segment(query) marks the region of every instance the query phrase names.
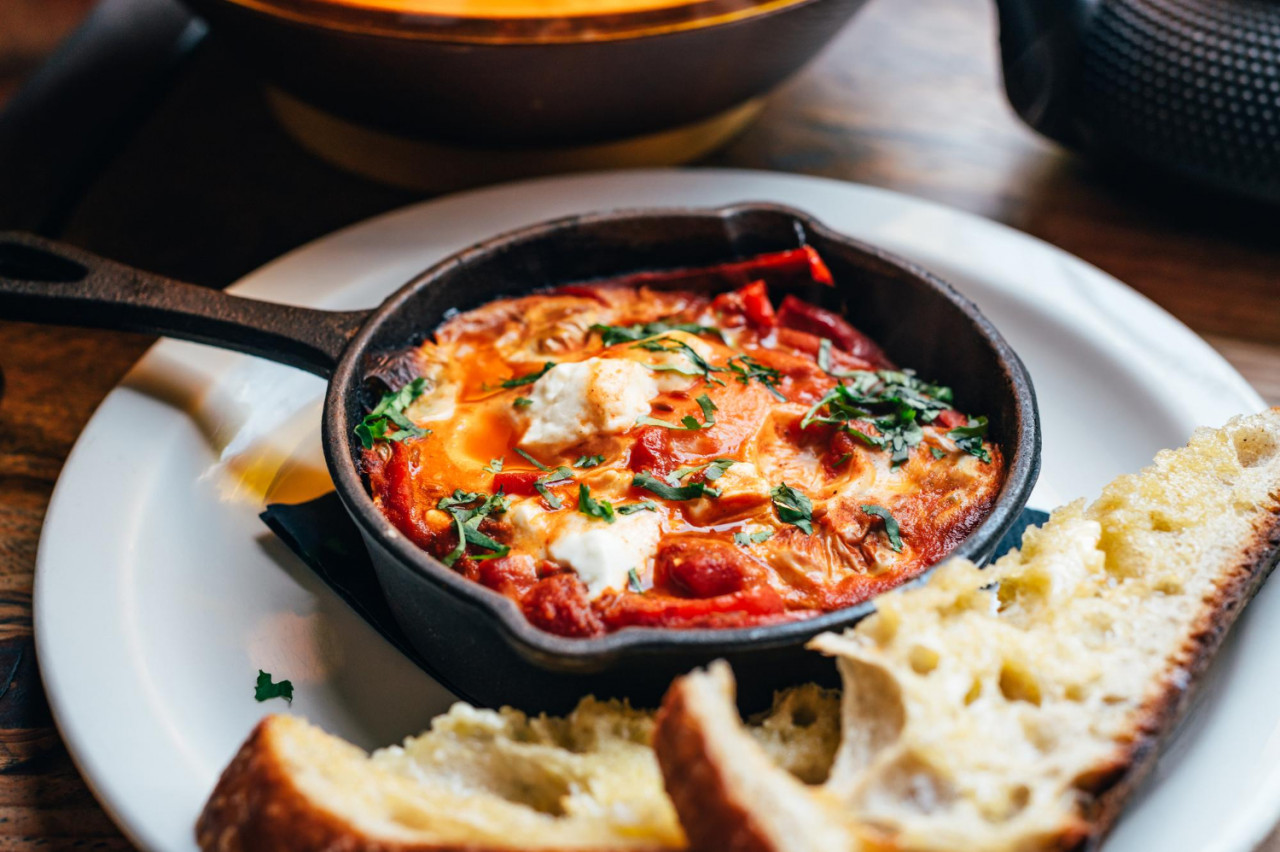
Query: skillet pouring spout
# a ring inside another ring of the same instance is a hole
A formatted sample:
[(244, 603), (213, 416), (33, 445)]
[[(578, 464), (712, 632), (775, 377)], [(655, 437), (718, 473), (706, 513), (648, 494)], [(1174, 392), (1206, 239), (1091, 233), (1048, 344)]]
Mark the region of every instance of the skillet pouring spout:
[(26, 233), (0, 232), (0, 319), (142, 332), (208, 344), (265, 358), (329, 378), (347, 346), (369, 315), (366, 311), (341, 312), (325, 311), (249, 299), (135, 269), (97, 256), (92, 253)]

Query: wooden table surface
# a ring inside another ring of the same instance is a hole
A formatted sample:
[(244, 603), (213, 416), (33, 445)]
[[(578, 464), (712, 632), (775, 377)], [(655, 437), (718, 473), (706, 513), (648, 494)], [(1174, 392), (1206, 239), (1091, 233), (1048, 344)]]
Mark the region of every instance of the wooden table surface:
[[(992, 9), (986, 0), (874, 0), (818, 61), (774, 96), (759, 121), (707, 164), (802, 172), (886, 187), (972, 211), (1028, 232), (1098, 265), (1167, 308), (1216, 346), (1271, 403), (1280, 403), (1280, 219), (1276, 210), (1213, 200), (1176, 186), (1153, 186), (1103, 172), (1035, 136), (1014, 118), (998, 88)], [(275, 129), (253, 85), (215, 46), (193, 61), (136, 133), (83, 189), (59, 230), (60, 235), (101, 252), (214, 285), (223, 285), (277, 254), (343, 224), (416, 199), (416, 195), (363, 183), (311, 160)], [(4, 379), (0, 415), (0, 851), (37, 846), (52, 849), (129, 849), (76, 773), (53, 726), (35, 665), (31, 613), (32, 574), (41, 522), (59, 469), (94, 408), (152, 341), (139, 335), (46, 328), (0, 321), (0, 365)], [(10, 0), (0, 6), (0, 101), (14, 92), (21, 74), (88, 5), (88, 0)], [(195, 153), (224, 142), (252, 155), (209, 157)], [(1280, 852), (1275, 836), (1264, 848)]]

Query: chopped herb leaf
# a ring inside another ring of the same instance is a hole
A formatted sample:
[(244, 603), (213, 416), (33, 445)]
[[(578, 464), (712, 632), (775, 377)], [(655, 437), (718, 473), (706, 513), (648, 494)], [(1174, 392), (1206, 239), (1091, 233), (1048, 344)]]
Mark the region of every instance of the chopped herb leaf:
[[(870, 447), (890, 450), (892, 466), (900, 465), (909, 458), (911, 449), (919, 444), (923, 438), (922, 423), (930, 423), (943, 411), (950, 407), (952, 393), (949, 388), (923, 382), (908, 371), (850, 371), (839, 375), (852, 381), (838, 384), (824, 395), (806, 414), (801, 423), (801, 429), (815, 422), (837, 425)], [(873, 424), (879, 434), (874, 436), (852, 424), (856, 421)]]
[(929, 449), (932, 456), (936, 459), (941, 459), (946, 456), (946, 452), (940, 448), (931, 446)]
[(955, 441), (957, 448), (980, 459), (983, 463), (991, 463), (991, 457), (989, 451), (982, 445), (988, 429), (988, 421), (986, 416), (981, 416), (969, 420), (966, 426), (956, 427), (947, 433), (948, 437)]
[(724, 385), (722, 381), (711, 375), (722, 370), (713, 367), (694, 349), (683, 341), (668, 337), (657, 337), (636, 343), (631, 347), (656, 352), (676, 352), (684, 354), (690, 361), (693, 368), (689, 369), (668, 365), (650, 365), (650, 369), (656, 371), (673, 371), (684, 375), (699, 376), (709, 383)]
[(735, 544), (745, 547), (755, 543), (761, 543), (771, 538), (775, 533), (770, 530), (762, 530), (754, 533), (750, 533), (743, 531), (735, 533), (733, 537)]
[(588, 486), (584, 483), (579, 483), (578, 511), (586, 515), (604, 520), (611, 525), (616, 520), (614, 506), (607, 500), (598, 500), (591, 497)]
[(534, 383), (555, 366), (555, 362), (548, 361), (544, 363), (541, 369), (532, 373), (523, 376), (511, 378), (500, 383), (500, 387), (506, 389), (510, 389), (527, 385)]
[[(552, 509), (560, 509), (563, 502), (549, 490), (549, 486), (559, 485), (572, 481), (573, 473), (569, 467), (559, 466), (534, 482), (534, 488), (539, 493)], [(544, 470), (548, 469), (539, 465)]]
[(678, 468), (666, 476), (666, 481), (673, 486), (679, 486), (680, 481), (692, 474), (705, 470), (704, 479), (709, 482), (719, 479), (730, 466), (736, 463), (735, 459), (725, 458), (717, 458), (709, 462), (698, 465)]
[(809, 535), (813, 533), (812, 520), (812, 503), (806, 495), (783, 483), (770, 491), (772, 501), (779, 520), (796, 526)]
[[(417, 426), (404, 415), (404, 410), (425, 391), (426, 379), (419, 376), (398, 391), (384, 395), (374, 409), (368, 413), (353, 430), (365, 449), (371, 449), (378, 440), (402, 441), (412, 437), (421, 437), (430, 431)], [(398, 428), (394, 431), (389, 431), (392, 425)]]
[(542, 471), (550, 471), (551, 468), (540, 462), (523, 449), (516, 448), (515, 452), (524, 458), (532, 464), (538, 469)]
[(520, 396), (513, 401), (513, 406), (516, 408), (525, 408), (531, 405), (533, 401), (529, 398)]
[(628, 570), (628, 588), (632, 591), (638, 593), (643, 593), (644, 589), (641, 583), (637, 570), (634, 567)]
[(605, 460), (603, 455), (593, 455), (591, 456), (580, 456), (573, 464), (573, 466), (580, 469), (593, 467), (601, 465)]
[(485, 471), (496, 474), (502, 471), (504, 462), (503, 458), (500, 457), (491, 459), (489, 464), (483, 468)]
[(819, 368), (829, 375), (839, 378), (850, 378), (856, 376), (860, 371), (846, 371), (833, 369), (831, 365), (831, 358), (832, 340), (823, 337), (820, 343), (817, 357), (817, 361)]
[(437, 508), (447, 512), (452, 516), (458, 536), (458, 542), (454, 549), (441, 560), (445, 565), (451, 566), (466, 553), (469, 544), (485, 549), (490, 553), (472, 553), (470, 557), (478, 561), (506, 556), (510, 548), (479, 532), (478, 527), (484, 519), (492, 514), (505, 512), (508, 505), (508, 498), (501, 493), (489, 496), (478, 492), (464, 492), (456, 489), (453, 494), (438, 501)]
[(282, 698), (291, 703), (293, 696), (293, 686), (290, 680), (273, 681), (272, 675), (260, 669), (256, 681), (254, 697), (260, 703), (277, 697)]
[(698, 499), (704, 496), (719, 497), (719, 492), (707, 486), (705, 482), (695, 482), (682, 486), (673, 486), (650, 473), (642, 471), (635, 474), (632, 482), (635, 486), (649, 491), (664, 500), (683, 501)]
[(840, 467), (852, 457), (852, 453), (845, 453), (833, 463), (832, 467)]
[(781, 380), (781, 375), (779, 371), (760, 362), (748, 355), (742, 354), (730, 358), (722, 371), (734, 373), (739, 383), (746, 385), (753, 380), (759, 381), (766, 389), (780, 401), (787, 402), (786, 397), (778, 390), (777, 386)]
[(880, 517), (883, 521), (891, 549), (896, 552), (901, 552), (903, 548), (899, 524), (888, 509), (874, 504), (865, 504), (860, 507), (866, 513)]
[(590, 330), (600, 332), (605, 347), (625, 342), (635, 342), (673, 331), (679, 331), (695, 335), (710, 334), (721, 336), (720, 330), (714, 327), (690, 323), (671, 323), (660, 320), (654, 322), (624, 326), (613, 326), (597, 324), (591, 326)]
[(615, 511), (621, 515), (627, 515), (643, 511), (657, 511), (657, 504), (649, 500), (639, 502), (615, 507)]
[(637, 419), (637, 425), (643, 425), (658, 426), (670, 429), (680, 429), (692, 431), (712, 427), (715, 423), (714, 412), (719, 410), (712, 400), (705, 394), (700, 394), (696, 400), (703, 414), (704, 422), (700, 424), (694, 416), (688, 415), (682, 418), (680, 426), (662, 420), (647, 416), (643, 416)]

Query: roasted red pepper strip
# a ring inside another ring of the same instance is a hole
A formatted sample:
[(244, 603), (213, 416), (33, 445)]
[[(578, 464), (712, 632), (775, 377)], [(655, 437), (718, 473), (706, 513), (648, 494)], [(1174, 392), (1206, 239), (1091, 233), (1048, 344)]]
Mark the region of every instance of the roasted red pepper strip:
[(864, 334), (854, 328), (843, 318), (832, 312), (791, 296), (787, 294), (778, 312), (778, 322), (780, 326), (831, 339), (834, 346), (881, 368), (890, 368), (892, 363), (876, 343)]
[(722, 287), (726, 284), (742, 286), (761, 279), (768, 284), (788, 285), (809, 281), (827, 286), (833, 285), (832, 275), (813, 247), (805, 246), (793, 250), (764, 254), (742, 261), (736, 261), (708, 267), (678, 269), (655, 272), (636, 273), (610, 282), (610, 286), (660, 286), (664, 289)]
[(530, 496), (536, 493), (535, 482), (544, 474), (537, 470), (503, 470), (494, 475), (493, 489), (495, 493), (499, 491), (507, 495), (522, 496)]

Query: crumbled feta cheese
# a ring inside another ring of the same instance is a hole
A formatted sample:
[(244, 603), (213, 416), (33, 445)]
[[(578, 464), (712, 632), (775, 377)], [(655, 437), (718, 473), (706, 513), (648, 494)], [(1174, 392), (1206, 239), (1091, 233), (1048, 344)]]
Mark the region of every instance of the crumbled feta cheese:
[(608, 589), (622, 590), (626, 586), (629, 571), (634, 568), (642, 574), (657, 548), (661, 534), (661, 517), (655, 512), (641, 512), (620, 517), (612, 524), (577, 513), (565, 515), (547, 549), (550, 558), (572, 568), (586, 585), (590, 598), (595, 598)]
[(530, 403), (523, 412), (528, 424), (520, 443), (525, 447), (549, 450), (565, 448), (595, 435), (618, 434), (631, 429), (637, 418), (650, 412), (652, 398), (658, 394), (657, 385), (647, 369), (632, 360), (591, 358), (583, 361), (559, 364), (553, 367), (533, 385), (529, 395)]

